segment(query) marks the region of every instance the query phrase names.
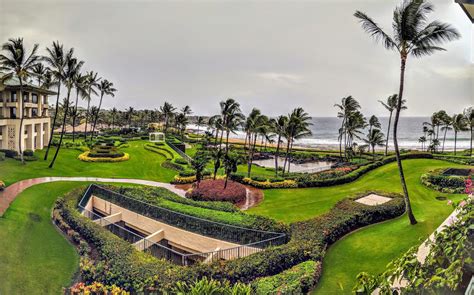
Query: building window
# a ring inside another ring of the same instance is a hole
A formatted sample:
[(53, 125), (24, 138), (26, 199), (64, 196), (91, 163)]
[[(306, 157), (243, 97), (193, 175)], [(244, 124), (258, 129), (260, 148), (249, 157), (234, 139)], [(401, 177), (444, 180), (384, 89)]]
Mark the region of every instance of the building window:
[(43, 104), (48, 104), (48, 99), (47, 95), (43, 95)]
[(15, 107), (11, 108), (10, 109), (10, 118), (15, 119), (17, 118), (17, 111)]
[(29, 93), (28, 92), (24, 92), (23, 95), (23, 102), (29, 102)]
[(38, 115), (38, 108), (32, 108), (32, 117), (37, 117)]
[(11, 102), (17, 102), (17, 93), (14, 91), (12, 91), (11, 94)]
[(36, 94), (32, 94), (32, 102), (36, 104), (38, 103), (38, 95)]

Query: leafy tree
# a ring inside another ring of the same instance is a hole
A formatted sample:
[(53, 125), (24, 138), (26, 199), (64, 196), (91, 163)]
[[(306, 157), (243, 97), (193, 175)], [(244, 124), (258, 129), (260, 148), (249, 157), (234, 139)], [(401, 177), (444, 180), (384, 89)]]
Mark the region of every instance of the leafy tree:
[(342, 157), (342, 142), (344, 138), (344, 152), (347, 147), (347, 136), (345, 127), (348, 119), (352, 114), (360, 109), (360, 105), (358, 101), (351, 96), (341, 98), (341, 103), (333, 105), (339, 109), (337, 117), (342, 119), (341, 126), (339, 130), (339, 151), (341, 159)]
[(456, 155), (457, 143), (457, 138), (458, 132), (470, 130), (468, 128), (466, 119), (463, 114), (454, 114), (452, 118), (452, 127), (454, 131), (455, 135), (454, 142), (454, 155)]
[(91, 116), (90, 107), (90, 103), (92, 98), (91, 96), (92, 94), (96, 95), (98, 94), (96, 90), (97, 89), (98, 89), (101, 78), (99, 77), (97, 72), (96, 72), (91, 71), (86, 73), (87, 78), (85, 82), (85, 87), (87, 91), (87, 96), (82, 97), (87, 101), (87, 106), (85, 118), (84, 140), (87, 140), (87, 135), (88, 121), (89, 117), (93, 118), (93, 116)]
[(195, 156), (191, 162), (191, 166), (196, 172), (196, 184), (198, 188), (202, 179), (203, 173), (206, 167), (209, 162), (209, 157), (207, 153), (202, 152), (198, 152)]
[(223, 164), (224, 164), (225, 178), (224, 189), (226, 189), (228, 181), (229, 176), (237, 171), (237, 167), (239, 160), (239, 154), (238, 154), (234, 152), (227, 152), (224, 157)]
[[(379, 99), (379, 101), (389, 112), (389, 119), (388, 123), (386, 140), (385, 147), (385, 155), (386, 157), (388, 153), (389, 137), (391, 128), (391, 124), (393, 112), (396, 108), (398, 100), (398, 96), (397, 94), (393, 94), (387, 98), (386, 102), (380, 101)], [(405, 105), (406, 100), (402, 100), (402, 107), (401, 109), (403, 110), (407, 108)]]
[(470, 156), (472, 156), (473, 148), (473, 138), (474, 120), (474, 109), (473, 107), (469, 107), (464, 110), (463, 113), (466, 119), (468, 127), (470, 131)]
[(100, 113), (102, 103), (104, 95), (109, 95), (113, 97), (115, 96), (115, 92), (118, 91), (113, 87), (113, 83), (105, 79), (102, 79), (99, 84), (98, 89), (100, 92), (100, 100), (99, 102), (97, 115), (94, 118), (94, 123), (92, 129), (91, 141), (93, 138), (98, 118), (98, 117)]
[(174, 116), (174, 112), (176, 109), (173, 105), (165, 101), (163, 105), (163, 106), (160, 107), (160, 111), (163, 115), (164, 117), (165, 127), (164, 132), (166, 133), (168, 130), (169, 125), (170, 121), (173, 117)]
[(460, 38), (460, 34), (448, 24), (437, 21), (427, 23), (428, 14), (433, 11), (433, 5), (422, 0), (405, 0), (393, 11), (393, 20), (392, 27), (394, 30), (394, 36), (390, 37), (379, 25), (363, 12), (358, 11), (353, 15), (360, 20), (363, 29), (372, 37), (377, 41), (381, 41), (386, 49), (395, 51), (399, 54), (400, 60), (400, 84), (396, 109), (393, 134), (395, 151), (400, 178), (405, 200), (407, 215), (412, 225), (417, 223), (411, 207), (408, 191), (401, 161), (397, 135), (399, 119), (402, 105), (404, 90), (405, 72), (407, 60), (409, 56), (418, 57), (426, 56), (446, 49), (439, 47), (439, 44)]
[(378, 146), (383, 146), (385, 145), (384, 138), (384, 134), (379, 130), (381, 129), (371, 129), (367, 135), (367, 138), (363, 141), (366, 143), (372, 148), (373, 160), (375, 160), (375, 147)]
[(36, 53), (38, 48), (38, 44), (34, 45), (30, 53), (28, 54), (24, 46), (22, 37), (15, 39), (9, 39), (8, 42), (3, 44), (1, 49), (4, 53), (0, 54), (0, 71), (6, 71), (8, 75), (17, 77), (19, 81), (20, 85), (19, 99), (20, 107), (19, 145), (19, 153), (21, 161), (24, 165), (23, 153), (22, 149), (24, 132), (23, 131), (23, 126), (25, 114), (25, 106), (23, 96), (24, 83), (27, 78), (31, 76), (32, 71), (39, 59), (39, 57)]

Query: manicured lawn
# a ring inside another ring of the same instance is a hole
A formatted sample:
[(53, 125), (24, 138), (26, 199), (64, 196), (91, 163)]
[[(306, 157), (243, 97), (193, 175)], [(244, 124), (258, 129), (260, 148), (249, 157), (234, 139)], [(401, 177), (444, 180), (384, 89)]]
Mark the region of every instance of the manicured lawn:
[[(81, 152), (73, 149), (61, 149), (55, 165), (52, 170), (48, 168), (49, 161), (43, 161), (44, 150), (36, 153), (40, 158), (38, 161), (28, 162), (24, 166), (18, 161), (10, 159), (0, 162), (0, 180), (2, 180), (8, 185), (19, 180), (24, 179), (46, 176), (86, 176), (132, 178), (136, 178), (167, 182), (171, 181), (176, 173), (175, 171), (163, 168), (159, 165), (166, 159), (160, 155), (148, 151), (143, 148), (143, 144), (147, 141), (129, 141), (130, 147), (121, 150), (130, 154), (130, 160), (124, 162), (112, 163), (89, 163), (78, 160), (77, 157)], [(51, 160), (55, 150), (51, 151), (49, 160)]]
[(50, 215), (52, 206), (57, 197), (82, 184), (62, 182), (37, 185), (24, 191), (15, 201), (0, 220), (0, 294), (62, 294), (62, 288), (69, 285), (74, 274), (77, 270), (79, 261), (78, 255), (75, 250), (56, 229), (52, 223)]
[[(387, 263), (411, 247), (421, 243), (452, 211), (452, 207), (448, 206), (445, 201), (436, 201), (435, 196), (443, 195), (455, 200), (461, 199), (462, 195), (452, 195), (442, 194), (425, 188), (420, 182), (420, 176), (423, 172), (433, 169), (447, 167), (455, 167), (459, 165), (441, 161), (440, 160), (410, 160), (404, 161), (406, 176), (415, 215), (419, 223), (415, 226), (410, 226), (405, 215), (397, 219), (365, 228), (352, 234), (332, 245), (324, 259), (322, 279), (314, 293), (319, 294), (333, 294), (350, 293), (357, 274), (362, 271), (377, 273), (383, 271)], [(353, 183), (327, 188), (318, 188), (291, 190), (279, 190), (265, 191), (265, 201), (259, 206), (250, 210), (251, 212), (268, 216), (287, 222), (307, 219), (325, 212), (339, 200), (347, 196), (363, 190), (376, 189), (397, 192), (401, 192), (396, 164), (393, 163), (374, 170)]]

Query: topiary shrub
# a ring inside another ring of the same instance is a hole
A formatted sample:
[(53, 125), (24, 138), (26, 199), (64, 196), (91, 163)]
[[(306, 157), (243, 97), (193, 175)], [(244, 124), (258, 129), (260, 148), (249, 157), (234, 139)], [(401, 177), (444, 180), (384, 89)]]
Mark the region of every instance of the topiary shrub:
[(23, 156), (29, 157), (33, 157), (34, 155), (34, 154), (33, 150), (29, 149), (27, 149), (23, 151)]
[(0, 152), (5, 153), (5, 156), (9, 158), (16, 158), (18, 156), (18, 152), (14, 150), (2, 149), (0, 149)]
[(228, 181), (226, 189), (224, 188), (225, 180), (221, 179), (214, 180), (208, 179), (210, 180), (202, 180), (198, 187), (196, 186), (186, 193), (186, 196), (194, 200), (205, 201), (226, 201), (231, 202), (235, 204), (245, 201), (246, 197), (246, 188), (242, 184), (232, 181)]

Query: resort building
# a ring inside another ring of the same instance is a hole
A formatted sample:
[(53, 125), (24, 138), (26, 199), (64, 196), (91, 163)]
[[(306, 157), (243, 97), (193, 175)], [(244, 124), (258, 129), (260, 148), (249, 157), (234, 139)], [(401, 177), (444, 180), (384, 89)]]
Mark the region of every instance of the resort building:
[[(0, 149), (6, 149), (19, 151), (20, 132), (23, 132), (21, 145), (22, 150), (29, 149), (34, 150), (41, 149), (48, 144), (50, 134), (51, 122), (49, 114), (48, 95), (53, 95), (55, 92), (40, 88), (29, 82), (23, 82), (23, 98), (20, 100), (20, 84), (18, 79), (8, 75), (4, 75), (0, 74)], [(20, 131), (20, 122), (22, 117), (24, 118), (22, 131)], [(24, 109), (23, 113), (20, 111)]]

